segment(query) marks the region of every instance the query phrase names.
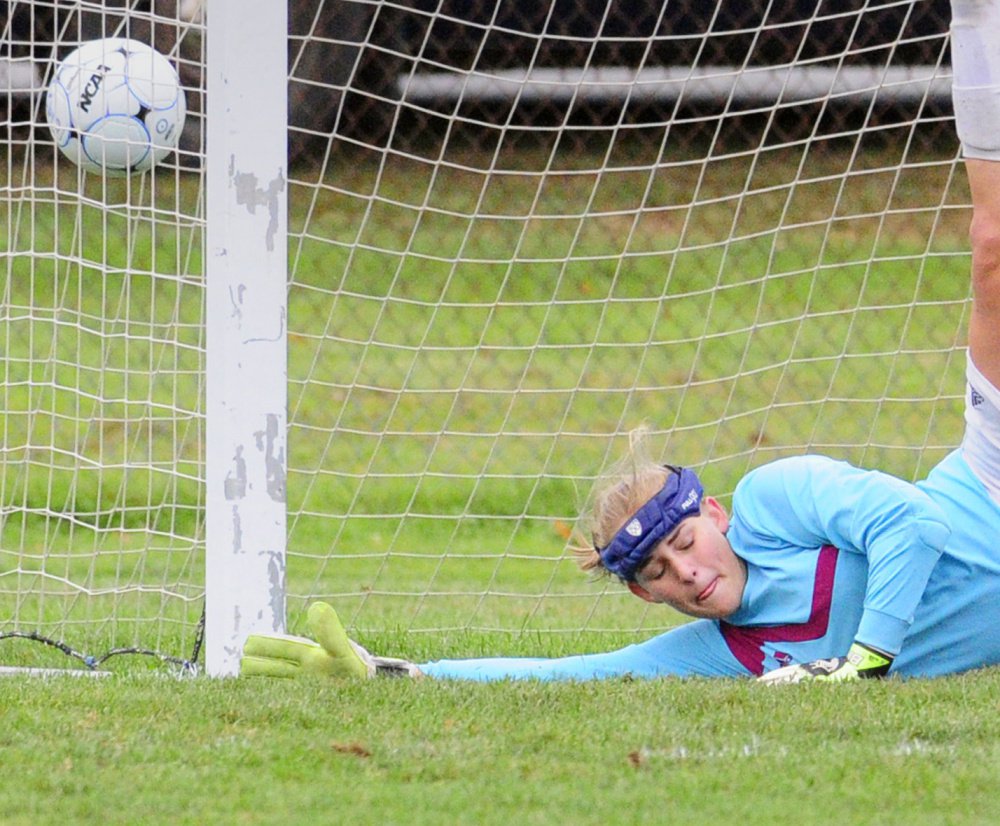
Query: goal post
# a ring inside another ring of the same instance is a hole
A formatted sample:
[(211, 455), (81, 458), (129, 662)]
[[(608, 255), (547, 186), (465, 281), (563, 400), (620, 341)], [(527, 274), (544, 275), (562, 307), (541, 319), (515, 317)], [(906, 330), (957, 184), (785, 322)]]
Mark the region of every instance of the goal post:
[(238, 674), (240, 651), (248, 633), (283, 633), (285, 625), (286, 453), (287, 407), (287, 92), (286, 3), (277, 0), (256, 4), (251, 15), (241, 0), (213, 0), (207, 23), (205, 192), (206, 196), (205, 273), (206, 307), (206, 493), (205, 666), (211, 676)]
[[(540, 654), (637, 638), (681, 620), (576, 571), (571, 547), (587, 531), (578, 514), (598, 479), (623, 452), (630, 430), (646, 424), (654, 455), (694, 467), (724, 504), (746, 470), (775, 457), (815, 450), (917, 479), (960, 440), (964, 326), (969, 304), (968, 195), (950, 113), (947, 2), (716, 4), (575, 0), (500, 3), (297, 0), (248, 4), (227, 0), (78, 3), (4, 3), (0, 65), (3, 151), (0, 158), (0, 665), (61, 667), (59, 650), (25, 640), (54, 640), (92, 666), (102, 652), (123, 650), (201, 660), (212, 675), (235, 674), (242, 640), (251, 630), (301, 632), (310, 601), (331, 600), (354, 635), (436, 654), (500, 650), (509, 636), (530, 633)], [(83, 40), (122, 35), (150, 42), (176, 66), (187, 95), (188, 125), (177, 152), (149, 174), (118, 179), (85, 173), (57, 153), (44, 123), (44, 90), (57, 60)]]

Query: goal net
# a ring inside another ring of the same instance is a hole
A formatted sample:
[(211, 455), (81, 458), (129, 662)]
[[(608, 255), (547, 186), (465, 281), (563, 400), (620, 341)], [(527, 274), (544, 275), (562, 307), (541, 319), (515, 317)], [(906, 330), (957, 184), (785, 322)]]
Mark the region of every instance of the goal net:
[[(274, 48), (288, 54), (287, 533), (285, 584), (289, 630), (298, 632), (308, 603), (328, 599), (361, 638), (432, 631), (434, 644), (531, 632), (544, 652), (584, 634), (624, 640), (680, 621), (576, 570), (571, 547), (587, 530), (579, 515), (597, 480), (624, 452), (630, 430), (645, 424), (654, 456), (694, 467), (724, 504), (743, 472), (777, 456), (817, 451), (918, 479), (961, 438), (964, 319), (968, 306), (968, 197), (950, 113), (946, 2), (765, 3), (348, 1), (290, 0), (288, 38), (276, 32)], [(215, 2), (15, 3), (5, 3), (0, 73), (3, 119), (0, 504), (0, 636), (41, 636), (90, 653), (134, 648), (185, 659), (197, 656), (206, 583), (206, 258), (205, 171), (226, 164), (204, 140), (207, 23)], [(188, 123), (179, 150), (152, 173), (118, 180), (84, 173), (56, 153), (44, 122), (44, 89), (58, 59), (84, 40), (125, 35), (151, 43), (176, 65), (187, 93)], [(34, 663), (33, 647), (0, 640), (0, 660)]]

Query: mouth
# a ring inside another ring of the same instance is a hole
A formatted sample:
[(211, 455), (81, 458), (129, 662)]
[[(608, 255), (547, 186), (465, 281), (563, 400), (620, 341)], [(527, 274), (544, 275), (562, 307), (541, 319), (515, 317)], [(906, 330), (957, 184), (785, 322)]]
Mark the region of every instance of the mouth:
[(699, 602), (703, 602), (709, 598), (714, 592), (719, 581), (719, 577), (715, 577), (697, 596), (695, 601)]

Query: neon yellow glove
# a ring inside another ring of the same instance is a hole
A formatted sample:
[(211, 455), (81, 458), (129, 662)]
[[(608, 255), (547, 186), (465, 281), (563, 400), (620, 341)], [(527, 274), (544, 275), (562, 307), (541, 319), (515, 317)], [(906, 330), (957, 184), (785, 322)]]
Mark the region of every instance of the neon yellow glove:
[(307, 629), (315, 639), (293, 635), (261, 634), (250, 635), (245, 643), (241, 660), (241, 675), (248, 676), (294, 677), (308, 674), (338, 678), (369, 678), (375, 676), (398, 676), (415, 678), (423, 676), (415, 664), (402, 659), (374, 656), (348, 637), (334, 609), (326, 603), (318, 602), (310, 606), (307, 615)]
[(294, 677), (306, 674), (345, 678), (367, 678), (375, 675), (376, 666), (368, 652), (348, 638), (343, 626), (334, 609), (326, 603), (318, 602), (310, 606), (307, 616), (307, 628), (315, 640), (300, 636), (256, 634), (249, 636), (244, 646), (240, 672), (246, 676)]
[(758, 678), (759, 682), (770, 684), (787, 684), (810, 680), (831, 681), (846, 681), (871, 678), (880, 678), (886, 675), (893, 661), (893, 657), (863, 644), (854, 642), (846, 656), (827, 659), (822, 659), (799, 665), (791, 665), (776, 669)]

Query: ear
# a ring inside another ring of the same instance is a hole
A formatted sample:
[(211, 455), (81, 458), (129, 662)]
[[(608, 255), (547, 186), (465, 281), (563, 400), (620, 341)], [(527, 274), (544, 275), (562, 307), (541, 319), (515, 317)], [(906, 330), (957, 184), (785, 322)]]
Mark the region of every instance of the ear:
[(657, 601), (651, 593), (636, 582), (628, 582), (627, 585), (632, 594), (648, 602), (653, 603)]
[(724, 507), (713, 497), (704, 497), (702, 504), (702, 514), (710, 519), (721, 533), (726, 533), (729, 526), (729, 517)]

